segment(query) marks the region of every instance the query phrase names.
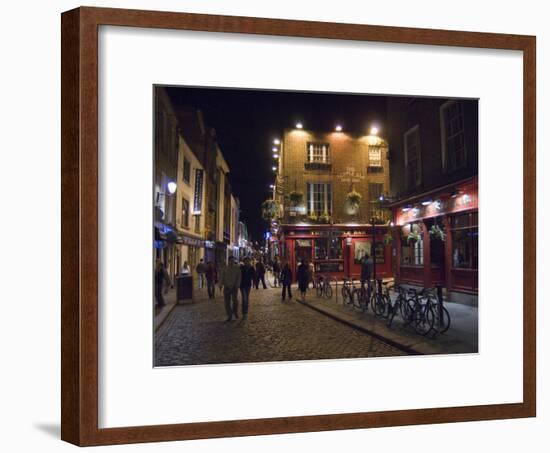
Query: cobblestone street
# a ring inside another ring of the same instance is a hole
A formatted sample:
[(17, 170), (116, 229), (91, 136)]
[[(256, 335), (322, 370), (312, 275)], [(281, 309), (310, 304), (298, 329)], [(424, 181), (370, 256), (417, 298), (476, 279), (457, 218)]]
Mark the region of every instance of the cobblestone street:
[[(373, 337), (355, 330), (292, 300), (281, 302), (280, 289), (252, 289), (248, 318), (224, 323), (226, 316), (222, 297), (219, 291), (214, 300), (205, 299), (204, 292), (200, 292), (195, 303), (176, 306), (155, 335), (155, 366), (279, 361), (396, 356), (406, 353)], [(307, 295), (314, 296), (312, 290)]]

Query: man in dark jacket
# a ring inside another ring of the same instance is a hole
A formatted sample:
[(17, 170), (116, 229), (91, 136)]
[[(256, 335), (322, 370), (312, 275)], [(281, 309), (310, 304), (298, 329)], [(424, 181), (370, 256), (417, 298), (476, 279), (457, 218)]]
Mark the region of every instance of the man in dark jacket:
[(367, 285), (370, 280), (372, 272), (373, 266), (373, 262), (369, 255), (365, 251), (365, 254), (361, 260), (361, 283), (365, 283), (366, 281)]
[(292, 298), (291, 287), (293, 277), (292, 272), (288, 263), (285, 263), (283, 267), (281, 272), (282, 294), (282, 299), (284, 302), (286, 293), (288, 292), (289, 301)]
[(253, 267), (252, 268), (250, 257), (245, 257), (243, 266), (241, 264), (241, 282), (240, 287), (242, 303), (242, 311), (243, 319), (247, 317), (248, 312), (250, 291), (252, 286), (256, 279), (256, 273)]
[(265, 266), (263, 262), (262, 258), (260, 258), (256, 265), (256, 271), (255, 288), (259, 290), (259, 284), (261, 280), (264, 289), (268, 289), (265, 280)]

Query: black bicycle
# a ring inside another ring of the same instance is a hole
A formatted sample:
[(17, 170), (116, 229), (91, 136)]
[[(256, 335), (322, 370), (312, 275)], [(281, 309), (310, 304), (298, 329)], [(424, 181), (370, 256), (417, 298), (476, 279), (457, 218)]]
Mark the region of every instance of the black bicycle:
[(330, 282), (327, 277), (323, 276), (319, 276), (316, 281), (316, 291), (317, 297), (324, 297), (328, 299), (331, 298), (333, 293), (332, 288)]

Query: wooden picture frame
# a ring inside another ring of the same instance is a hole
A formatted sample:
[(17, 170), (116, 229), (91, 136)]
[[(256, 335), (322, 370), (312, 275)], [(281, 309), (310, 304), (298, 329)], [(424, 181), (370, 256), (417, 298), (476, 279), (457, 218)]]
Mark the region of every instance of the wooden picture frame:
[[(100, 8), (82, 7), (62, 14), (62, 21), (62, 311), (61, 365), (62, 369), (61, 437), (64, 441), (83, 446), (300, 432), (528, 417), (536, 415), (536, 196), (535, 129), (535, 37), (529, 36), (330, 23)], [(303, 416), (99, 429), (98, 424), (98, 29), (101, 25), (319, 38), (411, 44), (518, 50), (523, 52), (523, 190), (523, 250), (523, 399), (522, 403), (309, 416)]]

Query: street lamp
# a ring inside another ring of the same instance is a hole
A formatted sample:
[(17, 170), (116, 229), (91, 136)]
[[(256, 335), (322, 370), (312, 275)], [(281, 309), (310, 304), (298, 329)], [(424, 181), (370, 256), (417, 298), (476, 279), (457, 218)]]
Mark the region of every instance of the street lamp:
[(303, 129), (303, 124), (301, 122), (297, 122), (299, 123), (296, 123), (295, 127), (298, 129)]
[(167, 187), (169, 194), (173, 195), (176, 191), (177, 189), (177, 185), (174, 181), (170, 181), (167, 183)]
[(278, 145), (280, 144), (280, 140), (278, 139), (274, 139), (273, 143), (274, 145)]
[(377, 135), (379, 131), (379, 128), (375, 126), (372, 126), (370, 129), (370, 135)]

